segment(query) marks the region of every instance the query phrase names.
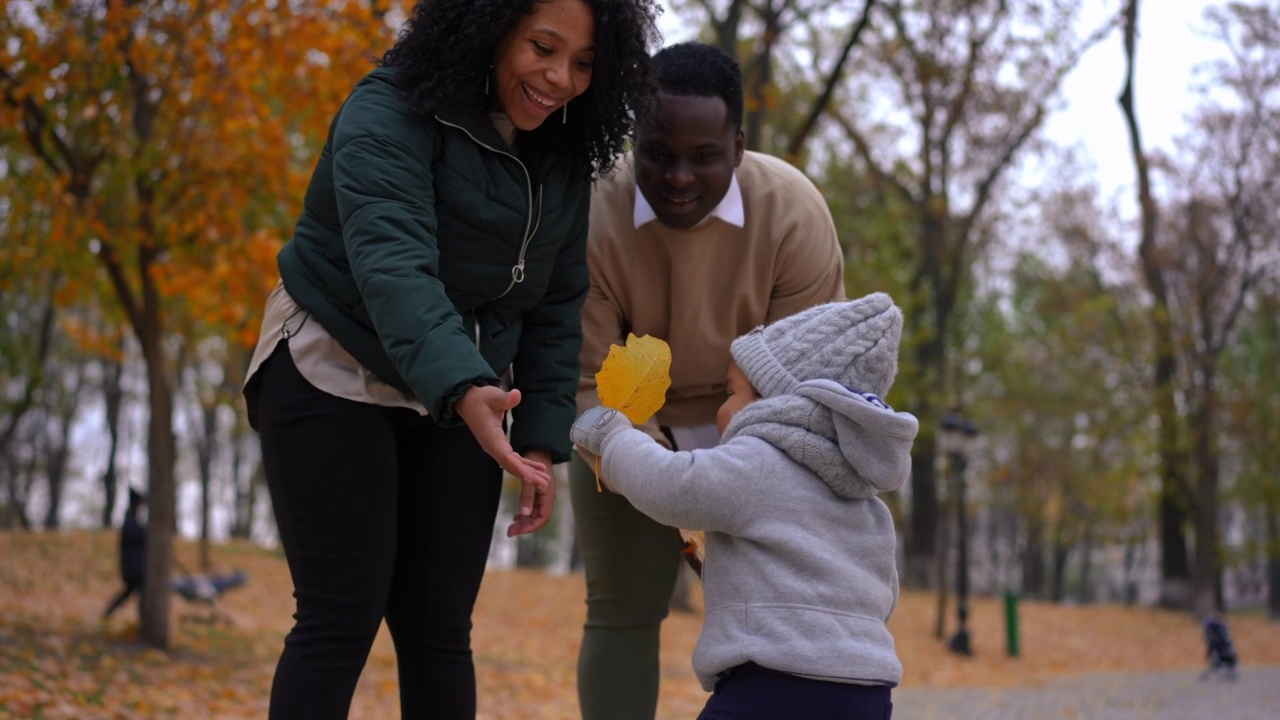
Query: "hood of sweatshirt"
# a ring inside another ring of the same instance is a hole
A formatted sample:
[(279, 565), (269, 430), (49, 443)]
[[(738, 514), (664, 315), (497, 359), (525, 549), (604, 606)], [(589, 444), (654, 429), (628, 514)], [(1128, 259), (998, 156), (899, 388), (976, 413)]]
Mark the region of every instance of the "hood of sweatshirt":
[(820, 477), (838, 497), (851, 499), (864, 499), (900, 488), (909, 477), (911, 466), (910, 450), (919, 428), (917, 419), (909, 413), (895, 412), (875, 396), (854, 391), (830, 380), (813, 380), (800, 383), (794, 393), (755, 401), (737, 413), (726, 429), (722, 444), (739, 435), (757, 437), (770, 443)]

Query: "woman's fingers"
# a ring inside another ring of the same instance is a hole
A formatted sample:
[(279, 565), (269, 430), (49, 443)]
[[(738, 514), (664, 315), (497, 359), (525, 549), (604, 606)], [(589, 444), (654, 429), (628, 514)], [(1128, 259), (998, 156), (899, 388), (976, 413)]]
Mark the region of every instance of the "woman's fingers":
[(527, 486), (538, 488), (545, 488), (550, 484), (551, 478), (548, 468), (541, 463), (529, 460), (519, 455), (507, 445), (507, 453), (506, 462), (500, 462), (504, 470), (521, 480)]
[(475, 386), (466, 392), (455, 408), (483, 449), (506, 471), (524, 482), (544, 488), (550, 481), (548, 469), (539, 463), (527, 460), (514, 451), (507, 438), (502, 423), (505, 413), (521, 402), (519, 390), (506, 391), (494, 386)]
[[(556, 485), (552, 482), (545, 490), (526, 485), (522, 488), (520, 505), (523, 511), (516, 516), (515, 520), (508, 528), (507, 532), (508, 538), (537, 531), (546, 525), (552, 517), (556, 495)], [(527, 499), (529, 503), (528, 512), (524, 511)]]

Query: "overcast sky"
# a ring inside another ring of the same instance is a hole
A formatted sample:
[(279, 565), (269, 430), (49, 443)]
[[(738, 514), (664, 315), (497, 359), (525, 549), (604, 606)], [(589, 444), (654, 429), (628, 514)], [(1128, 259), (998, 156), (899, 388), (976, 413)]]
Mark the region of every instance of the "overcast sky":
[[(1186, 119), (1199, 100), (1193, 87), (1196, 68), (1221, 53), (1219, 45), (1204, 36), (1203, 9), (1215, 4), (1201, 0), (1158, 0), (1143, 3), (1140, 17), (1135, 86), (1138, 119), (1146, 148), (1172, 150), (1174, 140), (1185, 131)], [(1122, 36), (1118, 31), (1090, 50), (1067, 80), (1064, 89), (1066, 107), (1050, 119), (1045, 130), (1052, 139), (1064, 145), (1078, 143), (1088, 152), (1097, 168), (1098, 181), (1106, 196), (1118, 188), (1132, 188), (1134, 174), (1124, 119), (1116, 100), (1123, 83), (1124, 60)], [(1109, 4), (1086, 0), (1091, 7)], [(1092, 17), (1101, 19), (1101, 12)]]
[[(1150, 150), (1171, 148), (1173, 140), (1183, 131), (1187, 114), (1197, 101), (1192, 86), (1194, 68), (1220, 51), (1199, 32), (1203, 10), (1214, 3), (1203, 0), (1148, 0), (1141, 7), (1136, 82), (1137, 111), (1145, 145)], [(1123, 117), (1116, 101), (1123, 79), (1124, 62), (1121, 33), (1115, 32), (1091, 49), (1068, 77), (1064, 87), (1065, 107), (1049, 119), (1044, 130), (1052, 140), (1063, 145), (1080, 145), (1085, 159), (1096, 166), (1098, 183), (1104, 197), (1131, 193), (1134, 174)], [(666, 45), (691, 38), (692, 32), (677, 17), (666, 0), (661, 25)], [(1104, 20), (1104, 13), (1119, 6), (1117, 0), (1082, 0), (1082, 28), (1094, 28)]]

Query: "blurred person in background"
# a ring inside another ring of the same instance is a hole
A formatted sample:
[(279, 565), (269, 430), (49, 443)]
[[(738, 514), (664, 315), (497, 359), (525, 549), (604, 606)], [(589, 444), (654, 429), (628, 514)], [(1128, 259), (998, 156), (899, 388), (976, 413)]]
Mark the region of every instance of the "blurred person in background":
[(123, 590), (112, 599), (104, 613), (104, 621), (110, 618), (119, 607), (133, 594), (137, 593), (140, 603), (146, 574), (146, 497), (131, 487), (128, 490), (128, 502), (120, 533), (119, 546), (120, 572), (124, 586)]

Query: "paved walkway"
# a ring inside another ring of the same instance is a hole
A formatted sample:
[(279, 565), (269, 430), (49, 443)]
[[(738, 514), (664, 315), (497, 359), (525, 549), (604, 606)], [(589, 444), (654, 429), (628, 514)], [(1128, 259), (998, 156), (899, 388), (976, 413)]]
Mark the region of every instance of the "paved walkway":
[(1280, 720), (1280, 667), (1252, 667), (1244, 666), (1234, 682), (1215, 678), (1202, 682), (1197, 671), (1095, 675), (1059, 680), (1038, 688), (958, 689), (904, 688), (894, 692), (894, 720), (1172, 720)]

